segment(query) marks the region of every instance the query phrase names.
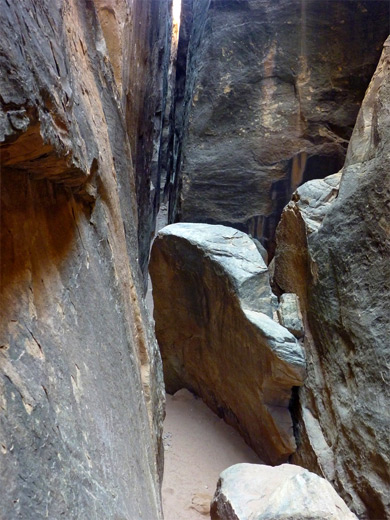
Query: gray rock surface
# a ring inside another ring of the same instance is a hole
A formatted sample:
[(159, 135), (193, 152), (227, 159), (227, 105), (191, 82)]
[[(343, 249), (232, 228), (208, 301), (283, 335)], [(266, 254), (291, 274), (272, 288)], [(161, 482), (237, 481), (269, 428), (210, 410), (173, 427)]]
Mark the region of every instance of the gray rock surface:
[(179, 223), (162, 228), (153, 244), (150, 267), (153, 289), (156, 332), (163, 360), (165, 384), (168, 392), (173, 393), (184, 387), (200, 395), (211, 408), (237, 429), (262, 459), (274, 464), (286, 460), (295, 449), (291, 417), (288, 409), (292, 387), (302, 385), (305, 373), (305, 360), (301, 346), (290, 332), (272, 320), (272, 298), (266, 266), (254, 242), (244, 233), (225, 226), (202, 224)]
[[(162, 444), (163, 393), (161, 361), (141, 296), (142, 292), (138, 264), (137, 211), (134, 173), (121, 96), (121, 74), (110, 61), (94, 2), (70, 0), (9, 2), (0, 1), (0, 111), (1, 175), (0, 418), (0, 517), (8, 520), (19, 519), (161, 519), (159, 477), (162, 471)], [(124, 4), (116, 1), (118, 19)]]
[(305, 324), (305, 348), (308, 358), (308, 376), (296, 407), (298, 448), (294, 461), (324, 476), (333, 483), (350, 507), (362, 518), (382, 519), (390, 518), (390, 447), (389, 442), (390, 420), (389, 410), (390, 400), (390, 295), (389, 175), (388, 160), (390, 152), (390, 47), (387, 41), (380, 62), (365, 97), (350, 143), (338, 193), (333, 179), (301, 186), (284, 212), (278, 231), (278, 245), (275, 260), (275, 281), (283, 291), (294, 292), (300, 296)]
[(267, 251), (260, 241), (255, 238), (252, 237), (252, 241), (253, 240), (265, 263), (268, 264), (268, 255)]
[(213, 0), (205, 14), (209, 2), (183, 2), (184, 16), (194, 21), (189, 38), (185, 81), (180, 77), (180, 82), (186, 86), (177, 95), (177, 114), (172, 142), (173, 167), (171, 181), (176, 192), (171, 198), (171, 221), (205, 222), (231, 225), (262, 239), (272, 254), (274, 233), (282, 210), (294, 191), (302, 182), (332, 174), (342, 167), (347, 147), (361, 102), (380, 55), (381, 47), (388, 33), (389, 2), (378, 1), (310, 0)]
[(272, 317), (272, 308), (271, 303), (272, 297), (267, 268), (256, 246), (245, 233), (223, 226), (203, 224), (180, 223), (175, 225), (166, 226), (159, 234), (160, 237), (181, 237), (193, 246), (203, 251), (205, 256), (222, 268), (222, 273), (226, 275), (241, 301), (241, 305), (246, 309), (261, 312)]
[(287, 464), (275, 467), (244, 463), (229, 467), (221, 473), (211, 507), (211, 520), (353, 520), (357, 518), (348, 508), (329, 483), (324, 479), (298, 466)]

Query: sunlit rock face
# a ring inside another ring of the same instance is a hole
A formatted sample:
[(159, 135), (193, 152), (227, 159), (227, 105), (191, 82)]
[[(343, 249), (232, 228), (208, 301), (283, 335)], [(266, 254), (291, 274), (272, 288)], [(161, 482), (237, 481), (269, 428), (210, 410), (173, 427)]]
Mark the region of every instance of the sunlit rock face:
[(389, 412), (390, 402), (390, 296), (390, 222), (388, 157), (390, 152), (390, 47), (387, 41), (377, 69), (365, 96), (349, 146), (345, 167), (339, 175), (307, 183), (299, 188), (284, 211), (277, 232), (277, 246), (275, 260), (275, 281), (281, 290), (299, 294), (305, 323), (305, 351), (308, 358), (308, 376), (296, 404), (297, 437), (298, 449), (293, 458), (294, 462), (316, 471), (330, 481), (360, 518), (390, 518), (390, 451), (389, 442), (390, 420)]
[(156, 214), (159, 207), (160, 179), (159, 150), (163, 121), (167, 99), (167, 86), (170, 55), (170, 41), (172, 30), (172, 6), (170, 1), (132, 0), (94, 0), (119, 94), (119, 98), (125, 117), (126, 128), (130, 142), (136, 186), (138, 221), (139, 263), (145, 279), (151, 238), (154, 232)]
[(162, 228), (153, 244), (150, 271), (153, 283), (154, 313), (157, 337), (162, 355), (166, 388), (170, 394), (184, 387), (201, 396), (208, 406), (236, 428), (264, 461), (274, 465), (286, 460), (296, 450), (291, 416), (288, 408), (293, 387), (302, 385), (305, 374), (305, 360), (301, 345), (289, 331), (273, 320), (274, 297), (271, 292), (267, 267), (254, 242), (244, 233), (226, 226), (203, 224), (179, 223)]
[[(232, 225), (261, 239), (272, 254), (275, 229), (282, 210), (293, 192), (301, 183), (314, 178), (322, 178), (339, 170), (343, 164), (348, 143), (364, 92), (375, 69), (388, 29), (389, 2), (326, 0), (212, 0), (205, 24), (200, 14), (192, 16), (199, 28), (203, 22), (204, 30), (199, 42), (195, 30), (189, 42), (190, 56), (185, 97), (177, 99), (178, 119), (173, 154), (177, 162), (173, 169), (172, 182), (177, 187), (172, 202), (171, 221), (206, 222)], [(182, 119), (183, 102), (187, 111)]]
[[(68, 519), (129, 518), (160, 519), (159, 477), (162, 471), (161, 436), (163, 409), (163, 389), (159, 354), (140, 295), (141, 285), (138, 269), (137, 209), (134, 172), (121, 95), (126, 86), (119, 63), (110, 61), (110, 42), (106, 43), (93, 3), (68, 0), (12, 2), (0, 1), (1, 91), (0, 105), (1, 181), (0, 463), (0, 516), (5, 519)], [(121, 9), (109, 16), (121, 16)]]

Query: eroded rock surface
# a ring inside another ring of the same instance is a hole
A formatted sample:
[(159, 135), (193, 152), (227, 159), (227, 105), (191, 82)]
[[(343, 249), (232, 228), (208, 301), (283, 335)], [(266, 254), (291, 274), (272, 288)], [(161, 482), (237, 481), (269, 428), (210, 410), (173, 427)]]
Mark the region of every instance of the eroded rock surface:
[(221, 473), (211, 507), (211, 516), (212, 520), (326, 520), (357, 520), (329, 483), (324, 479), (298, 466), (287, 464), (275, 467), (252, 464), (238, 464), (228, 468)]
[(236, 427), (263, 460), (274, 464), (286, 460), (295, 449), (291, 417), (288, 409), (292, 387), (301, 385), (305, 374), (305, 361), (301, 346), (290, 332), (272, 320), (273, 302), (267, 268), (254, 242), (245, 233), (223, 226), (179, 223), (168, 226), (160, 231), (153, 245), (150, 268), (153, 284), (154, 310), (156, 333), (163, 359), (165, 384), (168, 392), (173, 393), (183, 387), (192, 390), (229, 423)]
[(183, 73), (186, 79), (179, 78), (180, 85), (185, 85), (184, 91), (178, 88), (175, 133), (172, 137), (173, 168), (171, 181), (176, 192), (171, 198), (171, 221), (205, 222), (231, 225), (262, 239), (272, 253), (275, 228), (283, 208), (298, 185), (310, 179), (324, 177), (338, 171), (343, 165), (347, 146), (365, 90), (375, 69), (388, 29), (389, 6), (387, 2), (378, 1), (310, 0), (219, 0), (196, 2), (187, 1), (183, 5), (183, 20), (194, 20), (188, 39), (188, 58)]
[(325, 476), (333, 484), (353, 510), (362, 518), (390, 518), (390, 451), (389, 442), (390, 420), (389, 412), (390, 398), (390, 297), (390, 206), (390, 181), (388, 163), (390, 148), (390, 47), (387, 41), (381, 60), (365, 97), (349, 147), (345, 166), (340, 175), (306, 184), (299, 188), (284, 211), (277, 233), (278, 244), (275, 260), (275, 281), (283, 291), (297, 293), (302, 303), (305, 326), (305, 348), (308, 358), (308, 377), (299, 394), (299, 405), (296, 411), (299, 445), (294, 461)]
[(138, 269), (137, 212), (134, 171), (120, 93), (124, 83), (119, 81), (117, 65), (111, 62), (93, 2), (68, 0), (8, 2), (0, 1), (0, 55), (1, 67), (0, 90), (1, 194), (0, 453), (0, 516), (5, 519), (30, 519), (161, 518), (159, 479), (162, 471), (161, 436), (163, 409), (163, 388), (159, 354), (140, 295), (142, 291)]

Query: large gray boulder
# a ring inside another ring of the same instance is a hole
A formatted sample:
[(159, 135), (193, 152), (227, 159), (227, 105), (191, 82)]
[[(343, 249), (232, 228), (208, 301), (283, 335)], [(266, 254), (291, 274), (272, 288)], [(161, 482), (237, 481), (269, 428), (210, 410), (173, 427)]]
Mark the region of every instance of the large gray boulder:
[(295, 448), (291, 417), (288, 409), (292, 387), (302, 385), (305, 373), (305, 360), (301, 346), (289, 331), (272, 320), (273, 302), (266, 265), (254, 242), (246, 234), (229, 227), (204, 224), (179, 223), (165, 227), (159, 233), (153, 245), (150, 266), (153, 288), (156, 333), (163, 360), (165, 384), (168, 392), (172, 394), (184, 386), (199, 395), (209, 406), (229, 423), (236, 427), (263, 460), (273, 464), (285, 461)]
[(274, 280), (281, 290), (299, 294), (305, 325), (305, 348), (308, 358), (308, 377), (299, 394), (296, 410), (298, 448), (294, 461), (324, 476), (331, 481), (352, 509), (362, 518), (390, 519), (390, 446), (389, 442), (390, 420), (389, 410), (390, 404), (390, 234), (390, 177), (388, 165), (390, 150), (390, 47), (387, 41), (377, 69), (365, 97), (349, 147), (345, 166), (340, 176), (308, 183), (299, 188), (284, 212), (278, 230)]
[(287, 464), (275, 467), (243, 463), (229, 467), (221, 473), (211, 507), (211, 520), (357, 520), (356, 516), (351, 512), (329, 483), (324, 479), (298, 466)]

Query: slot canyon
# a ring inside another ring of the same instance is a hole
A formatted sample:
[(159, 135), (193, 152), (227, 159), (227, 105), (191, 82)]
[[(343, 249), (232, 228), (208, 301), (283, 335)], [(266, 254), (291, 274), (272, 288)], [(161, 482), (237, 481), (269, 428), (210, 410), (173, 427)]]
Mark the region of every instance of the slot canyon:
[(390, 520), (390, 0), (0, 0), (0, 520)]

